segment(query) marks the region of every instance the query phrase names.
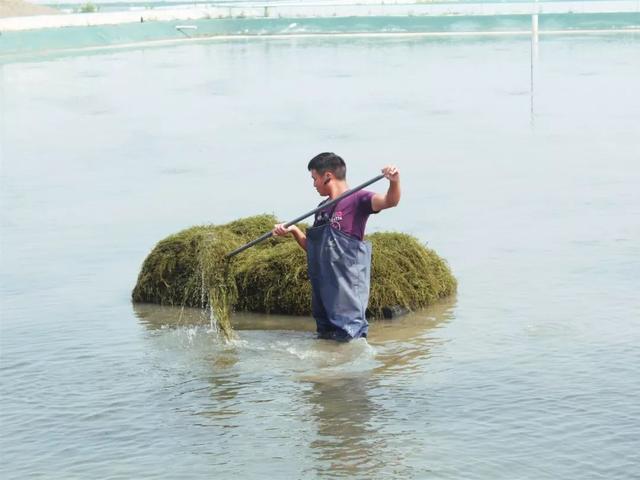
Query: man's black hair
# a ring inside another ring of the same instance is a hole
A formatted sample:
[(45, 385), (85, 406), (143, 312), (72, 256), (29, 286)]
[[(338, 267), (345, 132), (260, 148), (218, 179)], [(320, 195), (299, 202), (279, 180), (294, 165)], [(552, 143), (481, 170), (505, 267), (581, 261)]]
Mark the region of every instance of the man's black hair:
[(315, 170), (321, 174), (328, 171), (332, 172), (338, 180), (344, 180), (346, 176), (346, 164), (342, 158), (334, 153), (330, 152), (326, 152), (318, 154), (308, 162), (308, 171)]

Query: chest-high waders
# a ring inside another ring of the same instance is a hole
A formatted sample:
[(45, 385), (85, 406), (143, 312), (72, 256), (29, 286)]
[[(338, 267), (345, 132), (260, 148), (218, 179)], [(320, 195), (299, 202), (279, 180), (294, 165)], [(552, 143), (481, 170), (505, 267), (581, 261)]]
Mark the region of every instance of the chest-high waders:
[(316, 321), (319, 338), (347, 341), (357, 338), (367, 336), (368, 324), (365, 314), (368, 303), (370, 283), (371, 251), (371, 244), (346, 234), (325, 223), (307, 230), (307, 251), (308, 271), (312, 287), (312, 313)]

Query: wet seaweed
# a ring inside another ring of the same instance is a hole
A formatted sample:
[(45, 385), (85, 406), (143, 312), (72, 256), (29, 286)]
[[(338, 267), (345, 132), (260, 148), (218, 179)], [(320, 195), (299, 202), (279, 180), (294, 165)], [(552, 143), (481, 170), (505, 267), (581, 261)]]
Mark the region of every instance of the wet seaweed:
[(457, 287), (457, 283), (446, 261), (414, 237), (403, 233), (387, 232), (377, 232), (366, 237), (372, 244), (371, 290), (368, 309), (373, 317), (382, 319), (384, 307), (398, 306), (411, 310), (423, 308), (454, 293)]
[[(228, 340), (233, 336), (230, 319), (233, 310), (244, 310), (253, 312), (304, 315), (310, 315), (311, 289), (307, 274), (306, 255), (291, 237), (271, 238), (247, 250), (230, 260), (225, 256), (231, 251), (270, 230), (277, 221), (273, 215), (261, 215), (237, 220), (223, 225), (195, 226), (174, 234), (159, 242), (144, 261), (131, 297), (134, 302), (146, 302), (164, 305), (187, 306), (209, 309), (217, 321), (218, 326)], [(423, 308), (455, 292), (457, 283), (446, 262), (414, 237), (402, 233), (380, 232), (367, 236), (373, 247), (370, 296), (368, 314), (374, 318), (383, 318), (383, 309), (396, 306), (411, 310)]]
[(239, 291), (237, 309), (255, 312), (300, 315), (306, 315), (310, 314), (311, 289), (307, 273), (306, 253), (293, 241), (285, 241), (271, 248), (259, 250), (240, 257), (235, 272), (235, 279)]
[(200, 237), (200, 241), (196, 252), (198, 264), (196, 273), (200, 278), (200, 293), (201, 307), (210, 309), (216, 325), (222, 332), (226, 340), (233, 339), (233, 331), (230, 319), (233, 306), (236, 302), (237, 296), (237, 290), (231, 274), (231, 260), (226, 257), (229, 245), (235, 245), (238, 240), (238, 236), (231, 232), (222, 228), (217, 228), (212, 232), (208, 232)]

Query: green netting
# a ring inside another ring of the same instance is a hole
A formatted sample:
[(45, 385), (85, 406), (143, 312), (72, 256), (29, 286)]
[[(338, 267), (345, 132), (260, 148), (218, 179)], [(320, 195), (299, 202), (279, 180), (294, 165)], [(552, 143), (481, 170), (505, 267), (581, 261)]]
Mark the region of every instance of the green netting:
[[(69, 51), (141, 44), (152, 42), (200, 38), (204, 40), (222, 36), (246, 36), (267, 37), (271, 35), (372, 33), (406, 33), (511, 32), (515, 31), (528, 32), (531, 28), (531, 16), (523, 14), (511, 15), (493, 15), (471, 16), (466, 15), (442, 16), (378, 16), (344, 17), (276, 18), (221, 18), (124, 23), (112, 25), (48, 28), (20, 31), (2, 31), (0, 37), (0, 58), (10, 59), (16, 57), (45, 55), (55, 51)], [(540, 16), (539, 27), (541, 33), (550, 30), (620, 30), (637, 29), (640, 25), (640, 13), (625, 13), (545, 14)], [(194, 30), (180, 30), (175, 27), (186, 24), (198, 28)], [(144, 10), (139, 14), (144, 18)]]

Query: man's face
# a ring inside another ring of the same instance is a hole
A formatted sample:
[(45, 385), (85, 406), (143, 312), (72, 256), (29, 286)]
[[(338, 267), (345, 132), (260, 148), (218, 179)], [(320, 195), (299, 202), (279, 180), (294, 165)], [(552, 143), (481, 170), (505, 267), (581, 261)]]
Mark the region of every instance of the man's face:
[(311, 176), (313, 180), (313, 186), (321, 196), (326, 196), (330, 194), (330, 192), (328, 188), (328, 184), (327, 180), (333, 179), (333, 173), (329, 172), (320, 173), (312, 168), (311, 172)]

